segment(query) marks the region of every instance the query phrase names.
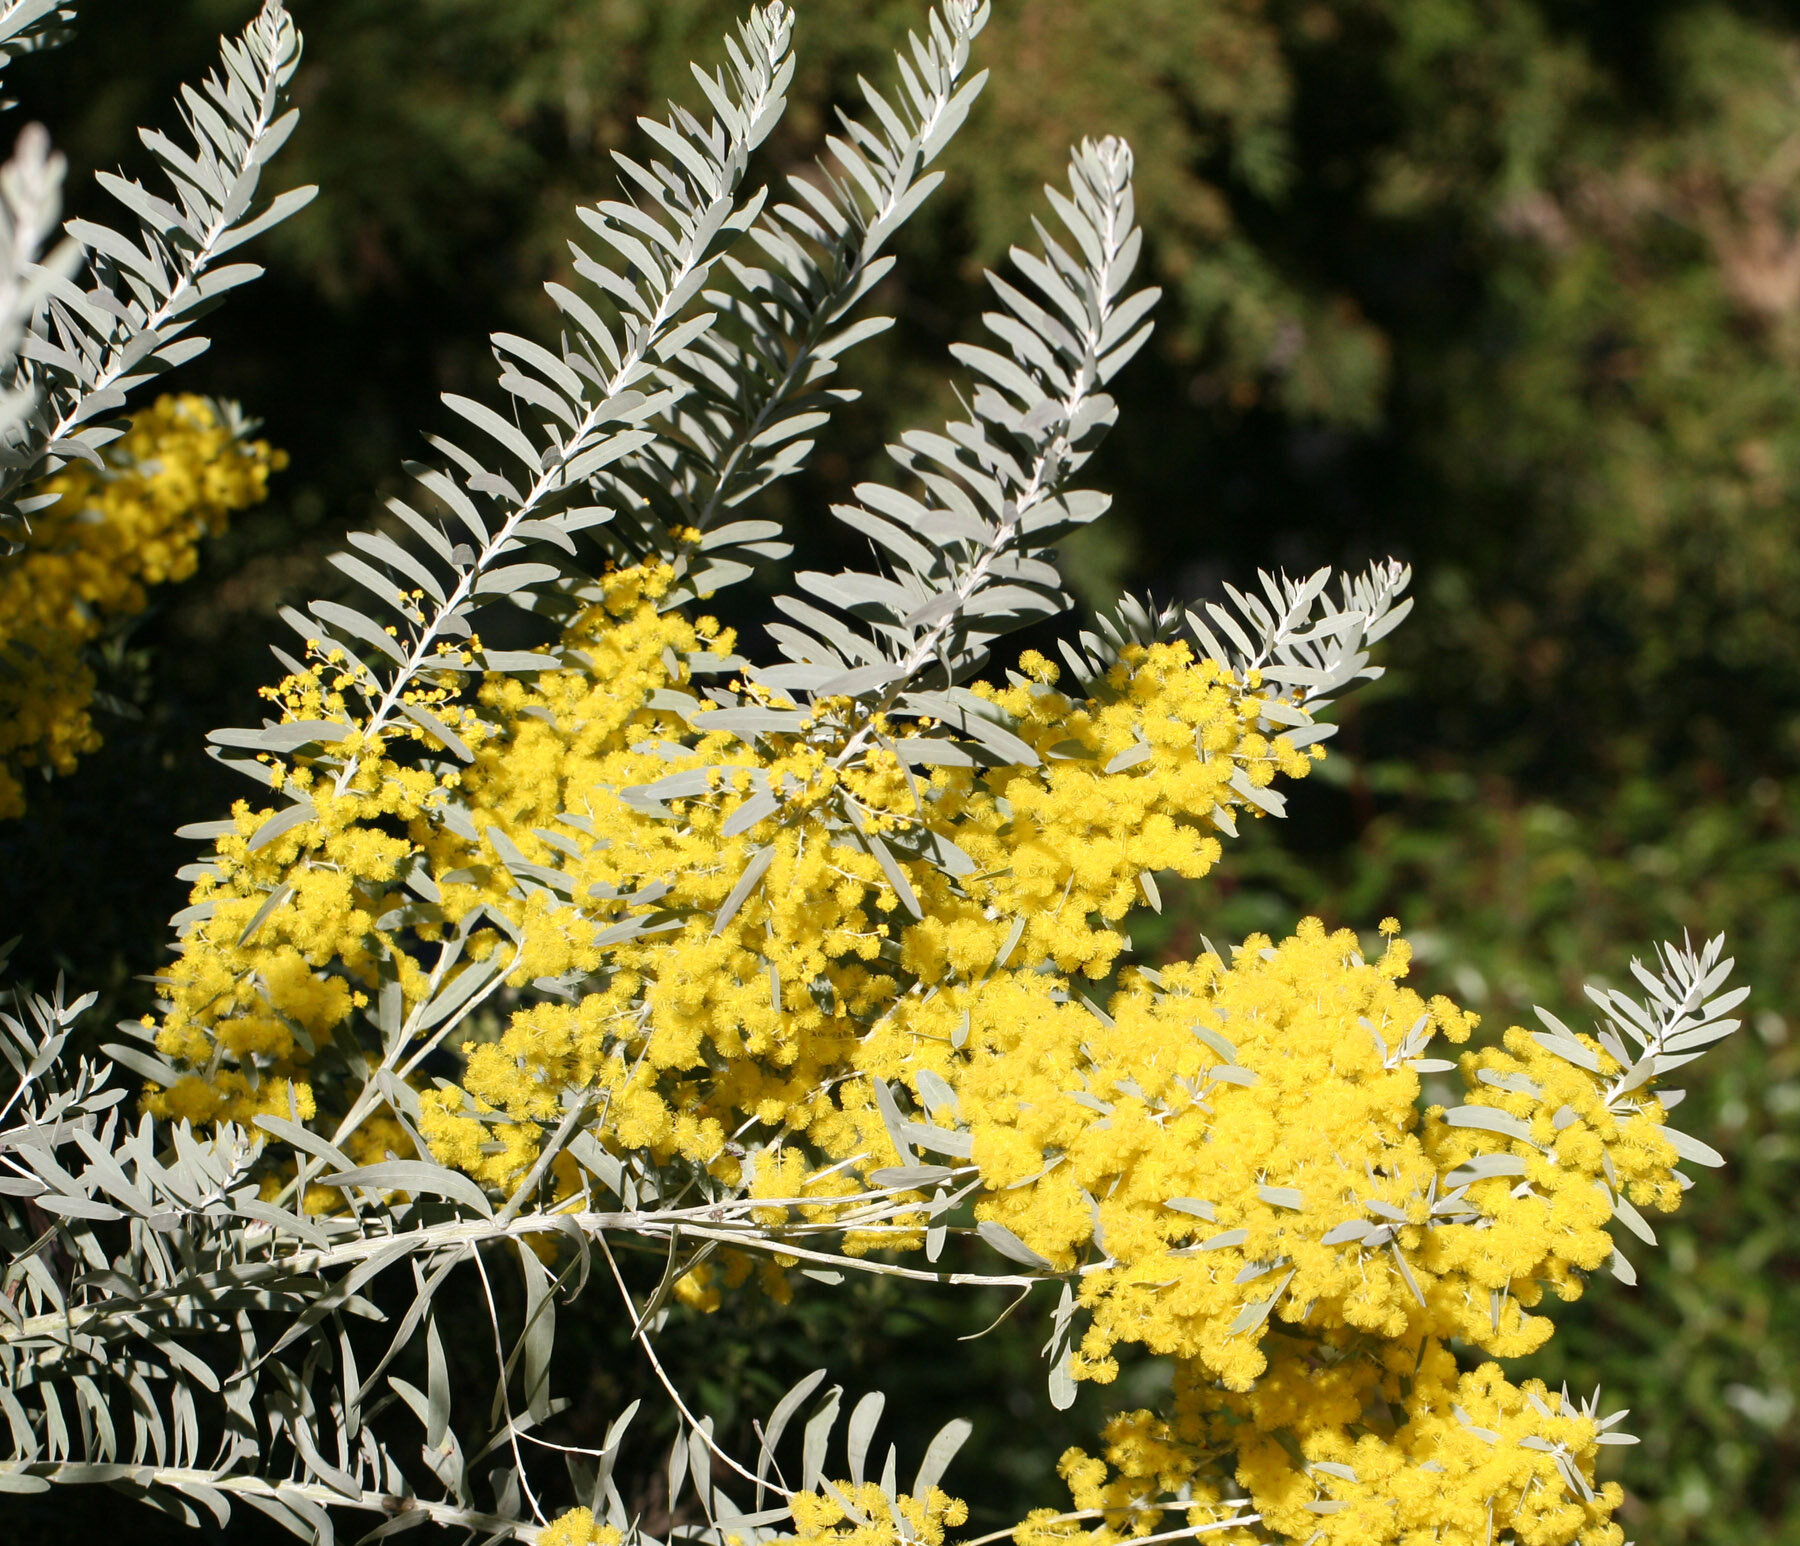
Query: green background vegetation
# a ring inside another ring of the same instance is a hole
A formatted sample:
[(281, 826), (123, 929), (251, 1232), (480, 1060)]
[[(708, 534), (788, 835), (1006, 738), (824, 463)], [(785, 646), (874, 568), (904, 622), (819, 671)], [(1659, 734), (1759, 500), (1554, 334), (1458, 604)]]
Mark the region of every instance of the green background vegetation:
[[(1800, 18), (1784, 5), (1654, 0), (1001, 0), (979, 50), (995, 78), (945, 162), (951, 180), (904, 236), (900, 280), (878, 299), (901, 323), (848, 367), (865, 394), (775, 504), (828, 545), (816, 513), (871, 468), (884, 437), (941, 407), (946, 345), (975, 327), (981, 266), (1000, 261), (1074, 137), (1123, 132), (1136, 146), (1150, 261), (1167, 290), (1157, 345), (1122, 380), (1123, 423), (1102, 458), (1116, 513), (1064, 555), (1073, 587), (1101, 603), (1122, 583), (1192, 600), (1268, 565), (1300, 570), (1395, 552), (1414, 564), (1420, 608), (1385, 648), (1389, 676), (1348, 703), (1337, 755), (1297, 794), (1289, 823), (1261, 825), (1139, 941), (1147, 952), (1289, 927), (1305, 911), (1364, 929), (1395, 912), (1417, 943), (1421, 987), (1454, 994), (1497, 1032), (1542, 1002), (1566, 1014), (1658, 938), (1728, 930), (1753, 994), (1747, 1029), (1696, 1066), (1687, 1125), (1728, 1154), (1653, 1250), (1631, 1245), (1642, 1286), (1599, 1282), (1530, 1372), (1609, 1389), (1645, 1442), (1621, 1455), (1628, 1535), (1665, 1544), (1800, 1541), (1800, 1025), (1800, 381)], [(119, 1012), (141, 1012), (179, 893), (176, 824), (212, 817), (240, 792), (201, 760), (203, 732), (253, 713), (280, 604), (332, 591), (325, 559), (347, 528), (373, 520), (422, 430), (445, 427), (438, 391), (488, 389), (487, 332), (551, 328), (539, 282), (560, 272), (573, 204), (608, 188), (607, 156), (715, 44), (732, 7), (710, 0), (292, 0), (308, 39), (300, 129), (276, 168), (277, 185), (319, 182), (318, 202), (262, 244), (268, 277), (234, 298), (182, 387), (239, 397), (294, 459), (271, 500), (209, 549), (201, 575), (106, 648), (107, 747), (0, 835), (0, 859), (26, 971), (104, 988)], [(993, 1525), (1061, 1496), (1049, 1469), (1062, 1445), (1092, 1435), (1087, 1403), (1051, 1422), (1033, 1357), (1043, 1305), (981, 1342), (953, 1343), (1003, 1307), (910, 1301), (887, 1286), (783, 1313), (755, 1302), (670, 1333), (729, 1427), (817, 1362), (854, 1388), (882, 1385), (912, 1433), (965, 1409), (981, 1423), (954, 1477)], [(133, 125), (165, 122), (173, 83), (200, 70), (248, 0), (84, 0), (75, 44), (13, 67), (8, 84), (82, 172), (138, 160)], [(801, 0), (796, 108), (765, 154), (771, 172), (809, 157), (860, 70), (876, 79), (924, 0)], [(576, 1418), (598, 1424), (645, 1383), (601, 1327)]]

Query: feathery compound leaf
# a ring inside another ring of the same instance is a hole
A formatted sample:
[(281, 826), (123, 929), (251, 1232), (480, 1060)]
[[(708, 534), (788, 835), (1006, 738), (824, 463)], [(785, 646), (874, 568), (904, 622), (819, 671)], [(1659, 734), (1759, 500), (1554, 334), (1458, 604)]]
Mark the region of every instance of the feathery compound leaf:
[[(478, 608), (501, 600), (529, 609), (569, 571), (570, 535), (612, 518), (611, 507), (595, 504), (589, 484), (615, 463), (646, 452), (685, 387), (660, 361), (705, 333), (713, 311), (689, 312), (728, 245), (757, 217), (763, 198), (738, 199), (749, 155), (774, 126), (791, 73), (791, 11), (778, 3), (755, 10), (728, 43), (731, 69), (710, 78), (715, 117), (707, 124), (677, 106), (661, 124), (644, 120), (645, 131), (670, 160), (617, 158), (640, 201), (611, 201), (577, 212), (610, 257), (575, 248), (577, 271), (601, 293), (598, 307), (559, 284), (547, 288), (572, 329), (556, 352), (508, 333), (493, 337), (509, 414), (453, 393), (444, 402), (476, 433), (467, 444), (433, 438), (447, 465), (410, 467), (425, 490), (474, 540), (463, 544), (408, 504), (393, 507), (420, 547), (404, 548), (396, 533), (359, 534), (334, 562), (398, 619), (388, 626), (332, 603), (313, 603), (307, 633), (315, 658), (340, 650), (366, 709), (361, 728), (376, 745), (399, 720), (419, 723), (458, 757), (458, 742), (408, 710), (418, 688), (470, 669), (525, 672), (557, 664), (555, 657), (460, 649)], [(361, 759), (352, 753), (336, 760), (334, 782), (339, 793), (349, 787)], [(552, 563), (514, 558), (532, 545)]]
[[(1634, 958), (1630, 968), (1647, 995), (1638, 1001), (1620, 991), (1587, 986), (1587, 996), (1601, 1009), (1608, 1023), (1599, 1035), (1626, 1067), (1607, 1085), (1607, 1104), (1621, 1114), (1654, 1097), (1648, 1088), (1658, 1076), (1682, 1065), (1739, 1028), (1741, 1021), (1727, 1016), (1750, 994), (1748, 986), (1719, 992), (1729, 979), (1735, 960), (1723, 957), (1725, 939), (1721, 933), (1696, 952), (1690, 941), (1661, 943), (1651, 968)], [(1665, 1134), (1683, 1158), (1714, 1167), (1724, 1162), (1709, 1146), (1667, 1128)], [(1555, 1035), (1539, 1039), (1570, 1061), (1581, 1063), (1586, 1049), (1558, 1022), (1550, 1021)], [(1637, 1057), (1619, 1056), (1631, 1046), (1638, 1048)]]
[[(1007, 352), (962, 345), (952, 352), (978, 376), (969, 420), (948, 425), (943, 435), (910, 433), (889, 453), (922, 487), (913, 497), (862, 487), (857, 506), (840, 509), (841, 517), (878, 547), (886, 573), (801, 576), (811, 597), (858, 619), (854, 649), (844, 649), (841, 625), (822, 637), (811, 627), (777, 639), (791, 662), (763, 678), (771, 686), (858, 697), (877, 714), (905, 705), (908, 689), (951, 687), (978, 667), (993, 639), (1065, 608), (1057, 571), (1041, 556), (1056, 538), (1104, 511), (1105, 499), (1068, 486), (1116, 416), (1112, 401), (1098, 390), (1130, 353), (1116, 338), (1121, 316), (1128, 326), (1147, 313), (1154, 292), (1124, 293), (1137, 252), (1129, 148), (1110, 138), (1081, 145), (1071, 159), (1069, 196), (1051, 195), (1078, 258), (1041, 228), (1042, 252), (1012, 254), (1039, 298), (990, 275), (1003, 308), (984, 319)], [(832, 656), (860, 656), (869, 670), (818, 675), (815, 663)], [(796, 605), (787, 614), (805, 622)]]
[[(432, 1499), (363, 1420), (362, 1386), (343, 1317), (372, 1309), (358, 1293), (391, 1268), (417, 1257), (419, 1293), (394, 1342), (402, 1347), (421, 1323), (428, 1330), (431, 1395), (417, 1398), (421, 1417), (448, 1413), (448, 1358), (430, 1315), (432, 1296), (469, 1251), (454, 1235), (465, 1222), (418, 1230), (390, 1194), (368, 1217), (311, 1218), (262, 1199), (252, 1174), (260, 1146), (228, 1123), (205, 1137), (181, 1123), (159, 1130), (147, 1116), (134, 1127), (119, 1121), (109, 1069), (59, 1063), (61, 1043), (92, 995), (68, 1004), (61, 996), (26, 1001), (36, 1032), (15, 1016), (0, 1016), (0, 1048), (33, 1055), (5, 1108), (15, 1124), (0, 1133), (0, 1173), (32, 1175), (30, 1188), (0, 1187), (0, 1276), (5, 1277), (7, 1313), (0, 1317), (1, 1402), (13, 1442), (4, 1491), (105, 1482), (198, 1524), (197, 1502), (214, 1522), (227, 1523), (233, 1498), (271, 1514), (310, 1541), (332, 1540), (329, 1508), (355, 1509), (510, 1535), (529, 1518), (517, 1500), (474, 1506), (454, 1435), (425, 1460), (445, 1491)], [(452, 1192), (486, 1212), (485, 1199), (466, 1177), (422, 1162), (348, 1170), (340, 1182)], [(526, 1321), (528, 1373), (541, 1376), (546, 1360), (547, 1294)], [(268, 1126), (330, 1164), (344, 1157), (298, 1124), (265, 1117)], [(239, 1301), (242, 1295), (288, 1320), (285, 1331), (265, 1345)], [(91, 1268), (79, 1281), (44, 1267), (44, 1258)], [(20, 1196), (52, 1223), (46, 1232), (20, 1215)], [(413, 1387), (390, 1378), (392, 1394), (409, 1401)]]
[(157, 131), (139, 132), (169, 182), (166, 195), (114, 174), (100, 173), (101, 184), (139, 221), (135, 237), (84, 219), (70, 222), (69, 233), (89, 249), (89, 289), (59, 275), (49, 279), (6, 387), (35, 396), (30, 411), (0, 435), (0, 516), (18, 516), (16, 497), (23, 484), (76, 458), (97, 460), (98, 450), (123, 431), (116, 414), (130, 390), (207, 347), (191, 325), (230, 290), (259, 274), (255, 265), (218, 265), (223, 255), (307, 203), (314, 190), (293, 190), (252, 212), (263, 165), (287, 138), (298, 116), (284, 107), (300, 55), (300, 36), (279, 0), (269, 0), (239, 38), (221, 41), (221, 68), (196, 87), (183, 86), (178, 109), (193, 145), (186, 149)]
[[(717, 322), (660, 350), (656, 384), (671, 389), (672, 408), (659, 420), (657, 441), (596, 479), (596, 495), (620, 511), (604, 539), (623, 561), (661, 555), (676, 564), (677, 580), (664, 605), (715, 592), (790, 550), (776, 525), (726, 521), (729, 513), (758, 491), (802, 466), (833, 407), (858, 395), (850, 389), (825, 385), (847, 351), (891, 326), (891, 317), (852, 318), (855, 307), (893, 264), (880, 250), (938, 184), (942, 174), (924, 172), (962, 120), (985, 81), (985, 72), (965, 81), (971, 41), (988, 20), (988, 0), (945, 0), (895, 63), (908, 89), (891, 102), (866, 81), (862, 87), (876, 127), (843, 113), (815, 178), (790, 174), (791, 201), (765, 205), (748, 232), (755, 254), (726, 258), (716, 288), (704, 293)], [(725, 83), (696, 71), (711, 101), (725, 101)]]
[(1411, 577), (1410, 568), (1391, 559), (1371, 565), (1361, 576), (1339, 575), (1337, 600), (1328, 594), (1329, 570), (1320, 569), (1302, 581), (1260, 572), (1261, 597), (1226, 587), (1233, 606), (1213, 602), (1185, 615), (1203, 654), (1242, 676), (1257, 671), (1263, 681), (1282, 690), (1284, 700), (1310, 715), (1354, 682), (1378, 678), (1384, 669), (1369, 663), (1368, 647), (1396, 627), (1412, 608), (1411, 598), (1402, 599)]

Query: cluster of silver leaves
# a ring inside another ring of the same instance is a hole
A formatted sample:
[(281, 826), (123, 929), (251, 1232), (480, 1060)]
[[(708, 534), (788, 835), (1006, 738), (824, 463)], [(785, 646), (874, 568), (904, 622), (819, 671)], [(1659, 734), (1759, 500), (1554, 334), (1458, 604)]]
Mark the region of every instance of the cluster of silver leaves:
[[(882, 248), (943, 180), (928, 169), (962, 123), (988, 72), (965, 79), (972, 40), (987, 23), (986, 3), (947, 5), (896, 60), (903, 88), (891, 99), (861, 80), (868, 121), (841, 110), (816, 176), (789, 175), (789, 202), (766, 203), (749, 231), (751, 252), (724, 256), (720, 283), (702, 297), (717, 316), (713, 324), (667, 356), (660, 378), (677, 396), (652, 445), (623, 459), (598, 480), (617, 513), (602, 538), (611, 552), (625, 561), (675, 552), (680, 579), (665, 604), (712, 593), (748, 575), (758, 561), (784, 556), (790, 548), (773, 522), (729, 519), (730, 511), (802, 465), (833, 408), (858, 397), (854, 388), (826, 385), (843, 353), (892, 326), (892, 317), (852, 317), (855, 308), (894, 266)], [(678, 549), (669, 535), (680, 528), (705, 534), (697, 548)]]
[(889, 454), (920, 488), (917, 496), (871, 482), (856, 488), (857, 504), (834, 507), (834, 515), (878, 549), (887, 571), (798, 574), (802, 595), (777, 600), (789, 622), (770, 631), (788, 664), (754, 672), (765, 685), (784, 691), (868, 698), (878, 711), (936, 716), (945, 707), (936, 700), (980, 667), (994, 638), (1065, 609), (1067, 601), (1048, 551), (1054, 540), (1105, 511), (1106, 496), (1072, 488), (1071, 481), (1116, 418), (1116, 407), (1099, 389), (1144, 344), (1156, 290), (1126, 291), (1143, 241), (1134, 219), (1129, 148), (1111, 139), (1079, 147), (1071, 162), (1071, 196), (1049, 191), (1073, 252), (1040, 227), (1041, 255), (1014, 248), (1012, 261), (1039, 293), (1034, 298), (995, 274), (988, 278), (1005, 309), (983, 318), (1006, 352), (964, 344), (951, 352), (979, 377), (966, 418), (939, 433), (909, 432)]
[[(605, 1240), (612, 1233), (673, 1245), (684, 1232), (703, 1245), (755, 1237), (751, 1206), (661, 1197), (654, 1175), (634, 1180), (597, 1150), (598, 1173), (583, 1162), (584, 1206), (552, 1214), (519, 1206), (540, 1178), (500, 1208), (465, 1176), (421, 1160), (360, 1167), (298, 1122), (261, 1117), (257, 1134), (227, 1124), (207, 1133), (130, 1118), (113, 1065), (67, 1055), (72, 1027), (93, 996), (69, 1003), (55, 996), (15, 995), (17, 1013), (0, 1013), (0, 1052), (16, 1076), (0, 1116), (0, 1402), (11, 1439), (0, 1462), (0, 1492), (41, 1492), (57, 1484), (104, 1484), (191, 1523), (228, 1523), (237, 1504), (262, 1512), (306, 1541), (333, 1542), (335, 1512), (377, 1516), (367, 1539), (425, 1522), (529, 1540), (545, 1520), (523, 1461), (522, 1443), (561, 1455), (575, 1498), (646, 1546), (654, 1543), (628, 1511), (612, 1474), (632, 1411), (621, 1414), (597, 1452), (548, 1444), (533, 1431), (570, 1404), (550, 1392), (557, 1309), (587, 1286), (596, 1241), (643, 1337), (660, 1314), (672, 1277), (645, 1306), (632, 1305)], [(822, 1381), (815, 1372), (773, 1409), (755, 1470), (738, 1476), (701, 1418), (688, 1423), (671, 1459), (670, 1504), (691, 1484), (710, 1525), (683, 1540), (758, 1543), (782, 1532), (790, 1492), (819, 1488), (841, 1392), (827, 1391), (806, 1426), (797, 1488), (776, 1464), (781, 1435)], [(451, 1277), (492, 1311), (494, 1401), (452, 1422), (452, 1395), (478, 1377), (442, 1332), (438, 1297)], [(302, 1155), (301, 1174), (285, 1196), (267, 1200), (253, 1173), (270, 1137)], [(864, 1397), (846, 1428), (848, 1474), (860, 1483), (881, 1402)], [(953, 1421), (926, 1450), (919, 1480), (935, 1483), (969, 1429)], [(577, 1242), (575, 1261), (556, 1279), (531, 1247), (538, 1234)], [(341, 1213), (305, 1212), (296, 1199), (308, 1184), (340, 1189), (349, 1207)], [(521, 1275), (516, 1313), (497, 1309), (489, 1267)], [(899, 1496), (893, 1449), (879, 1476), (890, 1502)], [(378, 1354), (364, 1366), (357, 1357), (376, 1324)]]
[[(50, 138), (40, 125), (29, 125), (20, 133), (13, 155), (0, 169), (0, 324), (0, 359), (15, 362), (32, 317), (39, 312), (54, 281), (69, 279), (80, 259), (79, 246), (67, 238), (46, 254), (44, 248), (59, 219), (66, 161), (51, 149)], [(9, 384), (0, 389), (0, 441), (16, 434), (41, 399), (33, 383), (19, 381), (15, 371)], [(17, 540), (0, 521), (0, 541), (7, 552), (16, 551)]]
[[(439, 718), (408, 699), (419, 683), (459, 669), (518, 673), (558, 664), (557, 657), (527, 652), (479, 651), (462, 667), (452, 647), (471, 636), (473, 614), (500, 601), (531, 610), (568, 572), (559, 555), (575, 555), (574, 534), (614, 518), (607, 470), (651, 446), (685, 392), (671, 365), (719, 322), (719, 312), (700, 301), (723, 256), (759, 218), (765, 195), (741, 193), (749, 157), (780, 118), (791, 73), (792, 13), (777, 4), (752, 13), (728, 42), (729, 69), (698, 77), (715, 115), (707, 122), (676, 106), (665, 120), (640, 119), (640, 127), (667, 159), (616, 157), (637, 196), (578, 210), (582, 222), (614, 256), (610, 263), (575, 246), (575, 270), (594, 287), (593, 299), (557, 282), (545, 287), (567, 326), (557, 352), (510, 333), (492, 338), (515, 418), (455, 393), (444, 403), (481, 437), (478, 450), (441, 436), (431, 438), (442, 465), (413, 464), (419, 495), (389, 502), (399, 530), (360, 533), (333, 563), (371, 596), (377, 615), (399, 614), (395, 637), (368, 611), (330, 600), (283, 614), (301, 638), (339, 651), (354, 668), (366, 709), (362, 728), (377, 736), (400, 716), (410, 717), (466, 761), (469, 750)], [(322, 723), (215, 734), (216, 755), (265, 782), (268, 775), (252, 754), (341, 740), (347, 726)], [(335, 788), (346, 789), (358, 764), (346, 757), (336, 763)], [(286, 823), (308, 819), (312, 808), (303, 799), (281, 815)]]
[[(279, 0), (269, 0), (239, 38), (222, 39), (220, 69), (195, 86), (183, 86), (178, 108), (188, 144), (147, 128), (139, 134), (168, 182), (164, 193), (117, 174), (99, 173), (99, 182), (137, 222), (135, 236), (87, 219), (69, 222), (68, 234), (86, 250), (86, 275), (72, 275), (62, 262), (25, 269), (31, 289), (22, 339), (6, 363), (3, 386), (15, 407), (11, 421), (0, 425), (0, 522), (16, 530), (49, 496), (20, 496), (21, 488), (75, 458), (100, 463), (100, 449), (124, 431), (120, 413), (131, 390), (204, 351), (208, 342), (192, 325), (233, 289), (261, 274), (256, 264), (221, 262), (235, 249), (304, 206), (316, 190), (292, 189), (259, 206), (256, 196), (262, 168), (289, 136), (298, 115), (285, 104), (300, 55), (300, 36)], [(37, 137), (27, 133), (8, 190), (33, 187), (29, 168), (45, 165)], [(14, 232), (30, 228), (14, 213)]]

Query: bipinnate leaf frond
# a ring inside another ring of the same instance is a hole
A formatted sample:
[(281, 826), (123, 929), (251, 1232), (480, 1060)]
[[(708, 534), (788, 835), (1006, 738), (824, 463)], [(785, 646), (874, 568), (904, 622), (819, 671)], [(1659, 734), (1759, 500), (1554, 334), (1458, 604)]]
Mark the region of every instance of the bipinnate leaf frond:
[(290, 135), (298, 113), (285, 105), (301, 54), (301, 37), (280, 0), (270, 0), (239, 37), (221, 41), (221, 67), (198, 86), (183, 86), (178, 107), (189, 145), (147, 128), (139, 134), (167, 180), (162, 193), (124, 176), (101, 172), (98, 180), (138, 223), (134, 236), (88, 219), (69, 222), (68, 232), (88, 250), (86, 285), (60, 272), (39, 276), (45, 290), (6, 386), (33, 394), (33, 409), (0, 435), (0, 518), (26, 516), (30, 502), (17, 499), (22, 486), (76, 458), (100, 465), (100, 449), (124, 431), (119, 413), (132, 389), (203, 352), (208, 342), (192, 325), (228, 293), (261, 273), (256, 264), (220, 262), (233, 250), (307, 204), (315, 190), (296, 188), (260, 205), (255, 198), (263, 167)]
[(40, 125), (27, 125), (19, 134), (12, 157), (0, 169), (0, 357), (10, 366), (15, 360), (30, 319), (53, 279), (67, 274), (79, 259), (79, 248), (73, 241), (63, 241), (48, 258), (42, 252), (59, 219), (67, 160), (52, 149), (49, 136)]
[(962, 122), (986, 80), (985, 70), (965, 81), (972, 41), (989, 19), (987, 0), (946, 0), (895, 59), (902, 89), (888, 96), (863, 79), (867, 119), (838, 110), (838, 127), (813, 175), (788, 176), (789, 199), (766, 205), (748, 234), (755, 252), (728, 255), (705, 301), (720, 313), (719, 324), (669, 355), (660, 378), (677, 393), (654, 443), (599, 475), (596, 495), (620, 511), (601, 539), (622, 562), (661, 556), (675, 564), (679, 577), (663, 604), (711, 594), (790, 550), (773, 523), (730, 519), (745, 500), (803, 465), (833, 408), (858, 396), (853, 388), (825, 384), (850, 348), (892, 326), (892, 317), (853, 317), (859, 304), (894, 265), (884, 246), (943, 180), (941, 172), (926, 171)]
[(1323, 568), (1301, 580), (1259, 572), (1261, 595), (1226, 586), (1232, 607), (1214, 601), (1184, 615), (1204, 654), (1242, 676), (1253, 672), (1309, 715), (1356, 681), (1378, 679), (1384, 668), (1370, 664), (1367, 648), (1391, 632), (1412, 609), (1412, 599), (1404, 594), (1411, 578), (1411, 567), (1389, 558), (1372, 564), (1362, 575), (1339, 574), (1336, 599), (1328, 592), (1332, 571)]
[(1099, 390), (1148, 338), (1155, 289), (1128, 289), (1142, 240), (1135, 223), (1130, 150), (1120, 139), (1084, 142), (1071, 157), (1069, 193), (1048, 192), (1065, 233), (1060, 241), (1039, 225), (1040, 252), (1015, 248), (1011, 257), (1033, 294), (998, 276), (988, 276), (1003, 309), (983, 317), (999, 348), (960, 344), (952, 352), (978, 378), (965, 418), (937, 433), (909, 432), (889, 452), (917, 489), (912, 494), (870, 482), (856, 488), (857, 504), (836, 506), (833, 513), (877, 548), (883, 570), (799, 574), (799, 594), (777, 601), (787, 620), (769, 630), (788, 663), (755, 673), (765, 686), (782, 692), (855, 697), (872, 713), (953, 714), (956, 688), (980, 667), (994, 638), (1064, 610), (1068, 602), (1047, 551), (1057, 539), (1105, 511), (1108, 499), (1071, 483), (1117, 416), (1113, 400)]
[[(431, 438), (442, 463), (409, 465), (424, 497), (389, 502), (411, 542), (377, 532), (355, 535), (333, 563), (370, 595), (388, 624), (344, 603), (321, 601), (283, 615), (308, 645), (346, 661), (367, 711), (361, 726), (372, 739), (412, 711), (411, 698), (421, 680), (457, 670), (528, 670), (555, 663), (547, 654), (459, 649), (479, 608), (503, 601), (529, 610), (571, 571), (561, 555), (574, 555), (573, 534), (612, 519), (612, 507), (595, 503), (590, 484), (604, 470), (649, 446), (684, 388), (667, 374), (666, 364), (716, 325), (719, 315), (702, 296), (721, 255), (759, 215), (763, 195), (740, 196), (749, 156), (780, 118), (791, 73), (792, 12), (778, 3), (754, 10), (727, 42), (729, 69), (701, 80), (714, 115), (707, 121), (676, 105), (664, 120), (640, 119), (642, 130), (662, 154), (643, 161), (615, 155), (632, 196), (577, 211), (598, 248), (573, 247), (575, 273), (592, 287), (586, 295), (557, 282), (546, 286), (568, 329), (556, 351), (506, 332), (492, 337), (510, 413), (454, 393), (443, 400), (474, 434)], [(228, 759), (254, 775), (258, 764), (236, 753), (291, 747), (293, 727), (270, 725), (259, 731), (219, 732), (215, 744), (233, 749)], [(336, 762), (336, 788), (347, 789), (360, 761), (353, 753)]]

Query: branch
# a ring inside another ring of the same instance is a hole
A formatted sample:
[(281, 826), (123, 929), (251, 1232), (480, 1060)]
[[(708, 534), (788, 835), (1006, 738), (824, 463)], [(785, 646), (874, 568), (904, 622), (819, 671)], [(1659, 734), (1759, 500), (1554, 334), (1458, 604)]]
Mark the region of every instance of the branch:
[(286, 192), (250, 216), (261, 168), (284, 142), (297, 120), (297, 111), (283, 111), (300, 55), (300, 36), (279, 0), (268, 0), (240, 39), (221, 41), (222, 71), (182, 90), (181, 115), (195, 143), (188, 151), (154, 130), (139, 133), (170, 181), (174, 202), (122, 177), (101, 173), (100, 181), (140, 222), (136, 241), (94, 221), (72, 220), (67, 229), (91, 254), (93, 289), (85, 293), (64, 276), (45, 276), (48, 297), (29, 329), (12, 387), (37, 393), (36, 409), (0, 437), (0, 515), (23, 517), (16, 495), (25, 484), (77, 457), (98, 464), (100, 448), (123, 432), (115, 417), (131, 389), (203, 351), (208, 342), (188, 329), (228, 291), (260, 275), (255, 264), (214, 267), (220, 257), (309, 203), (313, 188)]

